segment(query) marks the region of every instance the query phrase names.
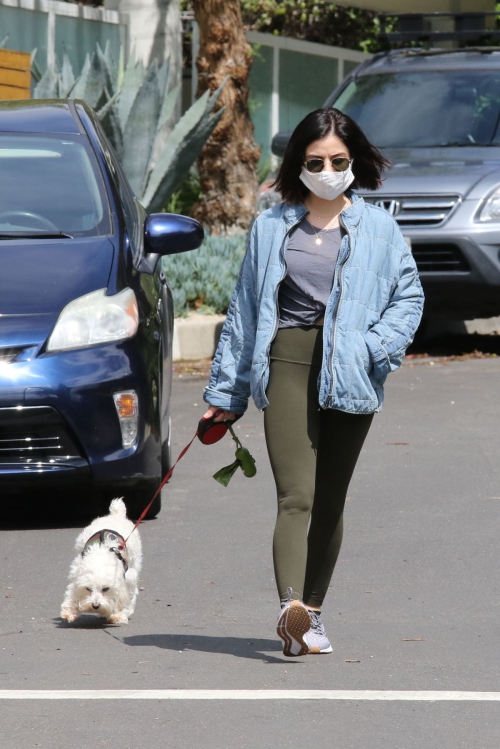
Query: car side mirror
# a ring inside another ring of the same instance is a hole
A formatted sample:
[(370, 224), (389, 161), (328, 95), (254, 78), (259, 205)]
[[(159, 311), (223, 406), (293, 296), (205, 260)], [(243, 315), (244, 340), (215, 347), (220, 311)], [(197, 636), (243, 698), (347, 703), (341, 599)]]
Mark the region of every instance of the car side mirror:
[(201, 224), (194, 219), (182, 215), (166, 213), (153, 213), (146, 217), (144, 228), (144, 254), (139, 264), (138, 270), (142, 272), (153, 273), (160, 255), (176, 254), (200, 248), (204, 238), (204, 230)]

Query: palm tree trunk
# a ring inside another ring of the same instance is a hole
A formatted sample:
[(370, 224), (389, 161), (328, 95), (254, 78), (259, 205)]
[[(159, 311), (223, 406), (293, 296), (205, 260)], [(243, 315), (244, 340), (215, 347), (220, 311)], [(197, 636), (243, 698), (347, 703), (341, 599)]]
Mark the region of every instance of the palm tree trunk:
[(247, 229), (252, 216), (258, 184), (257, 168), (260, 152), (254, 141), (254, 130), (248, 110), (248, 78), (252, 62), (252, 55), (250, 47), (246, 40), (241, 15), (240, 0), (194, 0), (193, 5), (200, 32), (200, 47), (197, 61), (198, 77), (198, 97), (208, 88), (213, 91), (229, 76), (216, 108), (225, 107), (225, 112), (198, 159), (198, 168), (203, 198), (194, 206), (194, 215), (214, 233), (236, 228)]

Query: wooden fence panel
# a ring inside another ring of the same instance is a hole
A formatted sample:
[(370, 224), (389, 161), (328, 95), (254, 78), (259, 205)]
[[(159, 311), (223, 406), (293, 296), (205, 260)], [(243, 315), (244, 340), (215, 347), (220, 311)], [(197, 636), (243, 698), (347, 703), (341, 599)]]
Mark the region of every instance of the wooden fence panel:
[(30, 54), (22, 52), (0, 49), (0, 100), (29, 99), (31, 96), (31, 71)]

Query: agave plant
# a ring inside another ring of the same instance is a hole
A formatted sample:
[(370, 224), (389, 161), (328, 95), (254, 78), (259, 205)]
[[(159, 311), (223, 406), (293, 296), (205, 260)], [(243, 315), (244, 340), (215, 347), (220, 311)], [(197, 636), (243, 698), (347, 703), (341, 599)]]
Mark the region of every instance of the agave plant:
[(36, 83), (33, 98), (76, 98), (84, 100), (97, 111), (105, 130), (119, 157), (134, 192), (148, 211), (161, 211), (183, 180), (220, 119), (224, 109), (213, 112), (224, 83), (213, 93), (205, 92), (176, 123), (175, 109), (180, 87), (169, 88), (169, 60), (160, 65), (155, 59), (147, 68), (132, 55), (125, 67), (122, 48), (118, 62), (114, 60), (108, 43), (104, 51), (97, 45), (93, 54), (87, 56), (80, 75), (76, 77), (67, 54), (63, 55), (62, 65), (54, 70), (47, 69), (41, 76), (34, 67)]

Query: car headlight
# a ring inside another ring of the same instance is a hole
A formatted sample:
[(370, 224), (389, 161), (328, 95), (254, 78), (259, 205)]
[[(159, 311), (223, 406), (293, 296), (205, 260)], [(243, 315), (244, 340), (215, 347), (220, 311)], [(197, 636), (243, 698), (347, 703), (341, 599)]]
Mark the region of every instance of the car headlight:
[(484, 204), (477, 215), (477, 220), (483, 222), (500, 222), (500, 187), (497, 187)]
[(106, 296), (106, 289), (101, 289), (83, 296), (69, 303), (62, 311), (47, 344), (47, 351), (58, 351), (81, 348), (103, 343), (122, 340), (132, 337), (137, 331), (139, 319), (137, 301), (134, 293), (129, 287), (117, 294), (110, 296)]

